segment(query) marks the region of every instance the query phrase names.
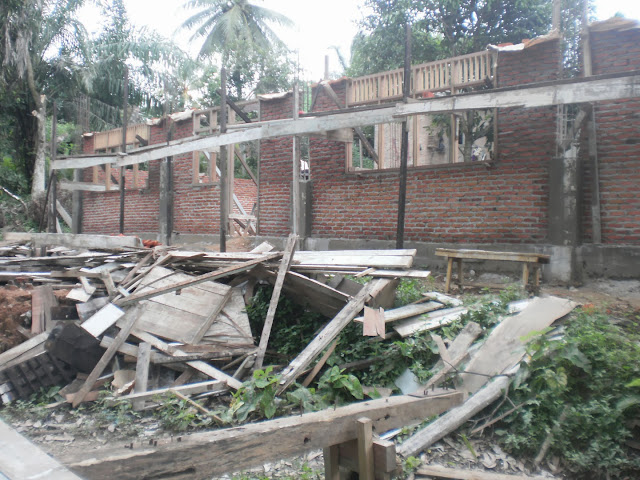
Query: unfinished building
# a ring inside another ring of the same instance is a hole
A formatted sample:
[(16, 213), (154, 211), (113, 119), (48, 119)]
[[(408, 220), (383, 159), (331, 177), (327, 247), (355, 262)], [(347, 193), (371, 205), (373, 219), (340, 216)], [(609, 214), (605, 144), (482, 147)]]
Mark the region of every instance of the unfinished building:
[[(75, 232), (117, 234), (119, 190), (113, 167), (126, 168), (125, 232), (175, 242), (216, 238), (220, 221), (221, 183), (228, 186), (229, 221), (238, 231), (269, 239), (282, 238), (292, 231), (304, 238), (306, 249), (387, 248), (396, 242), (398, 221), (399, 123), (407, 119), (409, 135), (404, 244), (418, 250), (418, 263), (433, 267), (435, 248), (452, 246), (545, 253), (553, 258), (544, 271), (547, 278), (568, 283), (586, 275), (635, 276), (640, 269), (640, 199), (637, 194), (640, 154), (640, 129), (638, 71), (640, 64), (640, 28), (636, 21), (615, 18), (589, 26), (590, 46), (581, 77), (560, 80), (562, 56), (560, 36), (552, 34), (518, 45), (491, 47), (475, 54), (413, 66), (410, 102), (395, 105), (402, 97), (402, 70), (355, 78), (344, 78), (315, 85), (307, 113), (301, 113), (300, 100), (290, 92), (262, 96), (244, 109), (258, 111), (258, 119), (251, 123), (231, 118), (226, 134), (217, 128), (216, 108), (173, 115), (143, 126), (129, 127), (127, 153), (109, 153), (108, 133), (85, 134), (84, 153), (93, 155), (56, 160), (53, 167), (83, 169), (74, 181), (62, 185), (78, 192), (75, 210), (82, 217), (75, 227)], [(259, 159), (259, 169), (246, 179), (219, 178), (220, 146), (227, 146), (227, 171), (233, 172), (234, 155), (244, 158), (252, 141)]]

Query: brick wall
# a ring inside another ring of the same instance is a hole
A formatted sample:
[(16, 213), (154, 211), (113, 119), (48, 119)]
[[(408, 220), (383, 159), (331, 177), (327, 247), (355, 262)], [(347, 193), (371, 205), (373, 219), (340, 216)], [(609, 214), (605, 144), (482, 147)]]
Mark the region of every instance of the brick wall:
[[(259, 234), (265, 236), (283, 236), (289, 233), (290, 208), (292, 169), (293, 144), (292, 137), (277, 137), (261, 141), (260, 148), (260, 186), (259, 203), (260, 207)], [(283, 98), (262, 101), (260, 106), (261, 120), (265, 121), (292, 117), (293, 101), (293, 95), (287, 95)]]
[[(555, 151), (555, 108), (504, 109), (499, 118), (499, 158), (491, 168), (481, 164), (461, 164), (411, 169), (408, 175), (405, 237), (408, 241), (486, 243), (538, 243), (546, 241), (547, 229), (548, 164)], [(311, 177), (313, 184), (312, 237), (391, 240), (395, 238), (398, 190), (398, 171), (352, 174), (345, 174), (345, 147), (343, 143), (311, 137), (310, 144)], [(261, 176), (261, 234), (268, 235), (284, 235), (287, 231), (291, 144), (277, 139), (262, 142)], [(500, 86), (556, 79), (560, 54), (558, 41), (548, 41), (519, 52), (500, 53)], [(335, 109), (335, 105), (326, 94), (320, 92), (314, 111)], [(262, 106), (290, 117), (286, 101), (274, 101)], [(344, 101), (345, 81), (335, 81), (332, 85), (340, 99)], [(265, 211), (262, 199), (269, 197), (270, 201)]]
[[(219, 230), (219, 206), (220, 190), (217, 184), (205, 184), (193, 185), (193, 168), (192, 153), (173, 156), (174, 188), (174, 231), (184, 234), (217, 234)], [(148, 175), (148, 184), (146, 188), (127, 190), (125, 212), (125, 233), (141, 233), (154, 235), (159, 231), (160, 160), (148, 162), (148, 172), (140, 172), (142, 177)], [(83, 192), (83, 229), (85, 233), (116, 234), (119, 230), (119, 192)], [(174, 123), (170, 120), (151, 127), (150, 144), (166, 143), (169, 128), (173, 127), (173, 140), (192, 136), (192, 123), (190, 119)], [(234, 191), (249, 214), (257, 197), (257, 188), (251, 180), (236, 179)], [(84, 151), (89, 153), (93, 149), (92, 137), (85, 137)], [(83, 181), (92, 182), (92, 169), (85, 169)], [(118, 176), (118, 171), (113, 169), (114, 175)], [(234, 213), (240, 213), (235, 207)]]
[[(638, 194), (640, 182), (640, 100), (621, 100), (596, 103), (594, 107), (597, 130), (596, 137), (599, 168), (602, 240), (602, 244), (640, 245), (640, 195)], [(593, 75), (640, 70), (640, 28), (623, 31), (591, 32)], [(592, 240), (590, 203), (592, 192), (592, 174), (589, 162), (585, 161), (583, 183), (585, 195), (585, 206), (582, 217), (586, 243)]]

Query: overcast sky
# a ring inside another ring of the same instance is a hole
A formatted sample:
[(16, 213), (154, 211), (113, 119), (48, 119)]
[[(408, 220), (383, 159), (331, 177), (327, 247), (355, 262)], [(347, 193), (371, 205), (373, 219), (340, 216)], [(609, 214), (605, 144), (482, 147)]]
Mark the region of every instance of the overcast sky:
[[(299, 58), (305, 80), (318, 80), (323, 76), (325, 55), (330, 54), (330, 69), (334, 71), (341, 70), (337, 59), (330, 46), (337, 45), (348, 61), (351, 41), (357, 30), (356, 21), (363, 16), (362, 9), (363, 0), (252, 0), (253, 3), (275, 10), (286, 15), (295, 22), (295, 28), (278, 30), (279, 36), (290, 48), (299, 53)], [(182, 7), (184, 0), (124, 0), (130, 19), (135, 25), (153, 28), (165, 37), (173, 38), (177, 43), (195, 55), (200, 45), (188, 45), (189, 32), (175, 33), (177, 28), (189, 14)], [(596, 0), (597, 15), (599, 19), (606, 19), (619, 12), (630, 18), (640, 19), (640, 0)], [(86, 9), (81, 18), (90, 31), (96, 31), (100, 28), (96, 13)]]

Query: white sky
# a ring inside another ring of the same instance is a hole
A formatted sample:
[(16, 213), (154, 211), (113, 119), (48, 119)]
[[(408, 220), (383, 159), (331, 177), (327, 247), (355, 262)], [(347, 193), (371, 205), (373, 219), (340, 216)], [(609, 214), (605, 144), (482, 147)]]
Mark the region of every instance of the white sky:
[[(294, 21), (295, 25), (292, 29), (278, 29), (279, 36), (291, 49), (298, 52), (304, 80), (320, 80), (324, 72), (324, 56), (330, 54), (330, 70), (341, 70), (337, 58), (331, 49), (331, 45), (337, 45), (348, 62), (351, 40), (357, 30), (356, 21), (362, 17), (362, 0), (252, 0), (254, 3), (284, 14)], [(190, 13), (182, 8), (184, 0), (124, 0), (130, 20), (134, 25), (143, 26), (156, 30), (162, 35), (173, 39), (181, 46), (196, 55), (200, 45), (189, 45), (188, 40), (190, 34), (185, 31), (175, 34), (177, 28)], [(619, 11), (629, 18), (640, 19), (640, 0), (596, 0), (597, 15), (598, 19), (607, 19)], [(90, 32), (98, 30), (99, 22), (95, 10), (85, 9), (80, 18)]]

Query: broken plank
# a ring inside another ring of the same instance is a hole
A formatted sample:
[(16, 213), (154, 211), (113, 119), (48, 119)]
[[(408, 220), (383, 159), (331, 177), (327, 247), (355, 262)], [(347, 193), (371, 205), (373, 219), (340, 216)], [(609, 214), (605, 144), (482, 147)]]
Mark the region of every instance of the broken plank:
[(278, 252), (269, 254), (262, 255), (258, 258), (236, 265), (230, 267), (222, 268), (212, 272), (195, 277), (191, 279), (180, 282), (154, 290), (150, 292), (136, 293), (124, 298), (119, 299), (116, 304), (121, 306), (167, 293), (173, 292), (195, 285), (252, 269), (256, 265), (262, 262), (279, 258), (283, 254)]
[[(202, 361), (187, 361), (186, 364), (210, 377), (225, 383), (231, 388), (236, 390), (242, 386), (242, 382), (241, 382), (212, 366)], [(133, 330), (132, 334), (141, 340), (149, 343), (157, 349), (167, 354), (178, 358), (187, 354), (179, 349), (170, 346), (156, 337), (148, 333), (137, 330)]]
[(81, 324), (81, 327), (95, 337), (99, 336), (116, 323), (125, 313), (125, 312), (116, 306), (110, 303), (108, 303), (92, 316)]
[(424, 476), (431, 478), (435, 477), (439, 478), (465, 480), (553, 480), (554, 477), (542, 476), (532, 476), (516, 474), (502, 474), (494, 472), (486, 471), (470, 470), (446, 467), (439, 465), (422, 465), (416, 472), (417, 477)]
[(106, 350), (98, 363), (94, 368), (79, 391), (74, 396), (72, 405), (75, 409), (84, 399), (91, 389), (94, 383), (102, 373), (116, 353), (119, 346), (124, 343), (129, 334), (133, 328), (137, 319), (139, 308), (135, 308), (125, 313), (125, 319), (118, 334), (115, 338), (113, 344)]
[[(427, 303), (408, 305), (394, 309), (384, 311), (384, 319), (385, 323), (392, 322), (407, 318), (413, 317), (436, 310), (442, 309), (443, 305), (441, 303), (431, 302), (427, 302)], [(363, 317), (358, 317), (353, 320), (359, 322), (363, 322)]]
[(404, 337), (410, 336), (416, 333), (435, 329), (453, 322), (469, 311), (465, 308), (459, 307), (449, 309), (439, 310), (413, 318), (403, 319), (392, 326), (400, 336)]
[(432, 291), (434, 292), (428, 292), (421, 294), (427, 298), (439, 302), (445, 305), (449, 305), (453, 307), (461, 306), (463, 304), (462, 300), (438, 292)]
[(78, 313), (78, 316), (81, 321), (86, 321), (98, 311), (106, 305), (110, 303), (108, 297), (98, 297), (84, 303), (80, 303), (76, 304), (76, 309)]
[(268, 343), (281, 291), (284, 283), (285, 277), (289, 269), (295, 249), (298, 236), (292, 233), (287, 240), (284, 252), (281, 261), (273, 291), (265, 320), (255, 361), (255, 369), (258, 370), (262, 369), (264, 358)]
[(363, 336), (380, 336), (383, 340), (385, 337), (385, 324), (384, 309), (382, 308), (374, 309), (366, 306), (364, 307), (363, 328)]
[(576, 303), (566, 299), (556, 297), (534, 298), (524, 310), (517, 314), (503, 319), (493, 330), (487, 338), (485, 342), (475, 353), (465, 368), (471, 373), (462, 373), (459, 378), (462, 391), (472, 394), (479, 390), (486, 382), (488, 378), (498, 374), (520, 362), (525, 353), (525, 338), (533, 332), (540, 332), (551, 325), (554, 321), (566, 315), (576, 307)]
[(460, 332), (447, 350), (447, 354), (451, 358), (445, 363), (443, 358), (436, 363), (432, 370), (433, 375), (428, 381), (420, 390), (425, 390), (433, 386), (438, 386), (448, 373), (458, 366), (468, 355), (469, 348), (482, 331), (480, 325), (474, 322), (469, 322)]
[(85, 450), (74, 454), (64, 454), (61, 458), (63, 462), (79, 474), (89, 479), (106, 478), (117, 478), (121, 480), (132, 480), (144, 477), (155, 478), (169, 478), (182, 472), (189, 471), (190, 478), (209, 478), (229, 472), (247, 469), (280, 458), (287, 458), (307, 451), (341, 443), (357, 438), (356, 420), (364, 416), (370, 418), (376, 431), (383, 431), (404, 426), (445, 411), (460, 402), (461, 394), (454, 392), (445, 395), (422, 398), (406, 396), (398, 396), (356, 403), (343, 407), (235, 427), (182, 436), (180, 442), (158, 440), (158, 444), (151, 446), (146, 442), (137, 443), (130, 449), (125, 450), (121, 447), (111, 447), (89, 452)]
[(0, 367), (4, 367), (8, 363), (17, 358), (25, 354), (31, 350), (39, 346), (44, 344), (48, 337), (48, 333), (43, 332), (14, 347), (0, 354)]
[[(142, 393), (147, 391), (149, 371), (151, 352), (151, 345), (145, 342), (141, 342), (138, 347), (138, 354), (137, 358), (134, 389), (134, 393)], [(144, 406), (144, 401), (133, 401), (133, 410), (141, 410)]]
[(366, 284), (362, 290), (354, 297), (347, 304), (325, 327), (293, 361), (289, 365), (282, 373), (278, 391), (282, 393), (308, 366), (340, 333), (348, 324), (363, 308), (366, 303), (388, 284), (389, 280), (381, 279), (377, 279)]

